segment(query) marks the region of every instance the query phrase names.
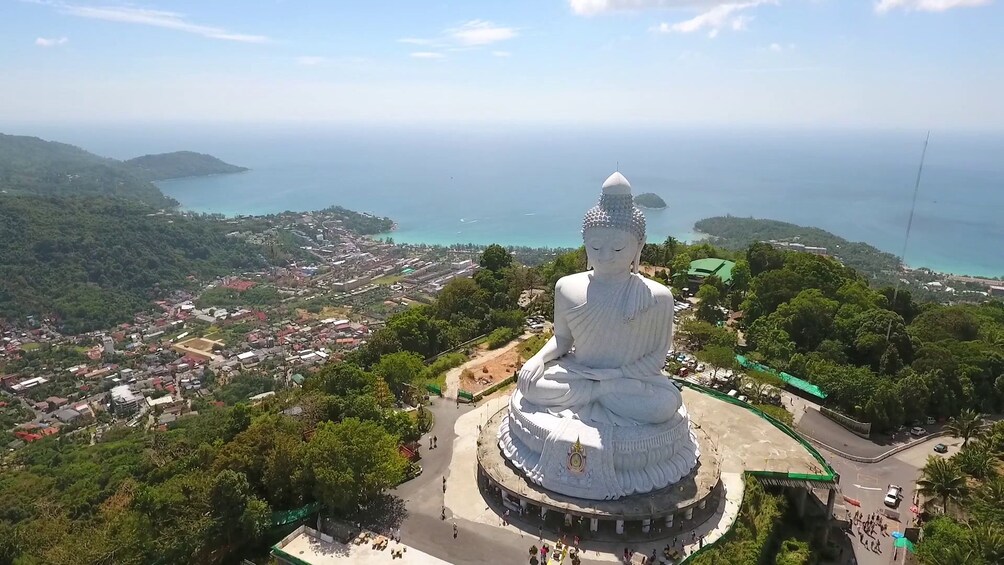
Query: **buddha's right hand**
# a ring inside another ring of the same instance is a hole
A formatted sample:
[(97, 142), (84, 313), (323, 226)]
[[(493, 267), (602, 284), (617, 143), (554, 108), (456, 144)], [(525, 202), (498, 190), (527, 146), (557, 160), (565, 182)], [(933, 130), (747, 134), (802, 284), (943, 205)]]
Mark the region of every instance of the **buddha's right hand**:
[(518, 389), (524, 394), (543, 376), (545, 368), (545, 364), (543, 360), (534, 355), (524, 363), (518, 374)]

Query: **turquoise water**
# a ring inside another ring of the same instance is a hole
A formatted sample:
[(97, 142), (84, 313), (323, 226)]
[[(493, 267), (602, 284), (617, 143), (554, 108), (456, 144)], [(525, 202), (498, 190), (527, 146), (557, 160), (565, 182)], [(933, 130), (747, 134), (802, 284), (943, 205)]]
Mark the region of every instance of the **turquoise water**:
[[(535, 246), (578, 246), (581, 214), (597, 200), (601, 181), (619, 165), (637, 192), (657, 192), (670, 204), (666, 210), (646, 211), (650, 240), (660, 241), (668, 235), (693, 240), (693, 223), (700, 218), (727, 214), (770, 218), (819, 227), (855, 241), (864, 241), (895, 254), (901, 253), (924, 132), (700, 130), (502, 129), (361, 129), (245, 127), (180, 127), (174, 128), (120, 129), (52, 132), (52, 136), (104, 155), (123, 159), (145, 153), (185, 149), (206, 152), (253, 170), (240, 174), (160, 182), (161, 189), (191, 210), (230, 214), (319, 209), (334, 204), (391, 217), (400, 227), (392, 236), (398, 242), (457, 243), (498, 243)], [(947, 272), (1004, 276), (1004, 135), (932, 133), (905, 262)]]

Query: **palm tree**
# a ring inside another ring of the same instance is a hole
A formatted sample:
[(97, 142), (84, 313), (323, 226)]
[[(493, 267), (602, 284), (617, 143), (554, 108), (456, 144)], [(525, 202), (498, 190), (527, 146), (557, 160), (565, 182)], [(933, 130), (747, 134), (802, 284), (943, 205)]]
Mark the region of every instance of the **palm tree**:
[(980, 435), (983, 422), (982, 416), (974, 410), (966, 409), (957, 417), (952, 418), (946, 428), (954, 437), (963, 439), (963, 448), (969, 440)]
[(939, 457), (931, 456), (921, 471), (921, 477), (917, 482), (920, 494), (928, 498), (927, 506), (935, 499), (939, 499), (942, 503), (942, 513), (947, 513), (949, 499), (958, 501), (964, 499), (968, 493), (968, 488), (965, 476), (955, 461), (943, 459)]
[(971, 476), (978, 479), (983, 479), (995, 475), (996, 467), (996, 455), (990, 445), (983, 441), (978, 441), (973, 444), (965, 447), (955, 456), (952, 459), (956, 461), (962, 471)]

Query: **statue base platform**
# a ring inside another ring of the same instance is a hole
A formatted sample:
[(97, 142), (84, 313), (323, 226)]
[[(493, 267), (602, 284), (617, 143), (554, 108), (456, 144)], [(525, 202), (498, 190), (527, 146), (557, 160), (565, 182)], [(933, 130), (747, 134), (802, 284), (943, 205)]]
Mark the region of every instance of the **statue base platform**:
[(641, 494), (660, 489), (677, 482), (694, 468), (700, 456), (700, 449), (684, 404), (670, 422), (654, 425), (616, 426), (554, 415), (527, 402), (517, 390), (512, 396), (508, 413), (498, 426), (498, 444), (503, 454), (533, 482), (551, 491), (574, 497), (597, 500), (613, 500), (634, 494)]
[[(596, 519), (601, 522), (649, 522), (655, 527), (658, 519), (661, 529), (671, 524), (675, 529), (674, 516), (678, 523), (686, 522), (690, 527), (705, 520), (715, 512), (720, 491), (720, 455), (706, 432), (700, 429), (688, 430), (701, 454), (698, 462), (681, 477), (670, 485), (642, 494), (630, 494), (615, 499), (597, 500), (574, 496), (552, 490), (532, 480), (523, 469), (516, 467), (502, 451), (499, 446), (498, 432), (509, 416), (509, 406), (493, 415), (482, 427), (478, 440), (477, 457), (481, 479), (491, 486), (500, 489), (508, 498), (534, 505), (534, 511), (553, 511), (580, 518)], [(580, 440), (584, 450), (594, 441), (583, 436)], [(592, 460), (586, 459), (587, 466), (593, 464)], [(574, 485), (574, 481), (567, 481), (566, 485)]]

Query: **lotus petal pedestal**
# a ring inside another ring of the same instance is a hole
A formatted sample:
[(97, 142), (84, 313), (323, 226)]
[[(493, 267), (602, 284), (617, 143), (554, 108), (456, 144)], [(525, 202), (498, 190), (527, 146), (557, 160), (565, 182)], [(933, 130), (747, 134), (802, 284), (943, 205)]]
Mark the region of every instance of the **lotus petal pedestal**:
[(700, 452), (686, 409), (682, 404), (675, 417), (667, 423), (655, 425), (618, 426), (584, 422), (579, 419), (554, 415), (525, 400), (517, 390), (511, 398), (508, 412), (499, 427), (498, 444), (506, 458), (524, 473), (528, 480), (544, 488), (564, 495), (593, 500), (613, 500), (632, 495), (654, 491), (675, 483), (688, 474), (696, 465)]

